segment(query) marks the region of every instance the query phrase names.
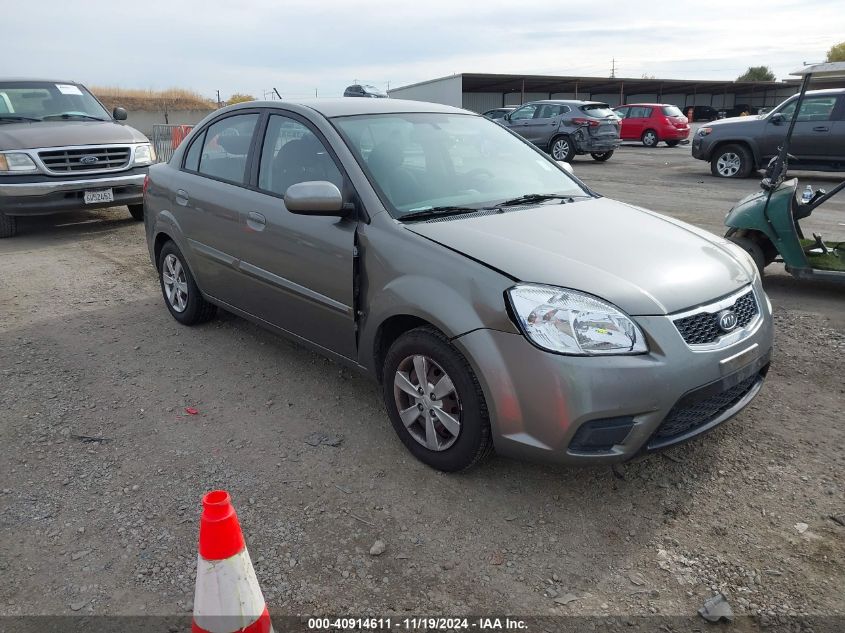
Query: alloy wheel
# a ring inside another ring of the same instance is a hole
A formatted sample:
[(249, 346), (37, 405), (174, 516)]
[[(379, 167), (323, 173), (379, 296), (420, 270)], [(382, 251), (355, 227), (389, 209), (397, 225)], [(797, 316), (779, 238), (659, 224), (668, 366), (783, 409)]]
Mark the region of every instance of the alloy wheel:
[(423, 354), (405, 357), (399, 365), (394, 377), (394, 397), (399, 416), (410, 435), (421, 445), (432, 451), (443, 451), (453, 446), (461, 431), (461, 421), (462, 409), (460, 398), (452, 380), (439, 364)]
[(570, 150), (569, 142), (565, 139), (559, 139), (554, 142), (552, 149), (552, 155), (555, 160), (562, 161), (566, 159), (569, 156)]
[(187, 308), (188, 298), (188, 287), (184, 269), (179, 259), (174, 254), (170, 253), (165, 257), (162, 273), (162, 278), (166, 297), (172, 309), (179, 313), (183, 312)]
[(726, 152), (719, 157), (717, 161), (717, 171), (721, 176), (730, 177), (735, 176), (739, 171), (741, 167), (741, 160), (740, 156), (732, 152)]
[(644, 144), (649, 147), (653, 146), (657, 144), (657, 140), (656, 136), (654, 132), (649, 131), (644, 135), (643, 140)]

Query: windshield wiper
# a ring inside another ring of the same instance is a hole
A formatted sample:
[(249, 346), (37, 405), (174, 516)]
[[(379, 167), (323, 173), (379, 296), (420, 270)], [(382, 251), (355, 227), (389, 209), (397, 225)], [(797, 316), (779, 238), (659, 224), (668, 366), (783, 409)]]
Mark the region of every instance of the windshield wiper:
[(0, 121), (41, 121), (42, 119), (31, 117), (15, 115), (0, 115)]
[(589, 196), (578, 194), (542, 194), (532, 193), (503, 201), (494, 206), (496, 207), (513, 206), (529, 203), (540, 202), (553, 199), (570, 200), (579, 197), (589, 197)]
[(408, 220), (425, 219), (433, 217), (438, 217), (463, 214), (476, 212), (482, 209), (472, 207), (452, 206), (438, 206), (410, 212), (401, 216), (399, 219), (403, 221)]
[(45, 120), (55, 118), (61, 118), (66, 120), (72, 118), (79, 118), (89, 120), (102, 121), (106, 120), (104, 119), (85, 114), (79, 113), (63, 113), (61, 114), (47, 115), (41, 120)]

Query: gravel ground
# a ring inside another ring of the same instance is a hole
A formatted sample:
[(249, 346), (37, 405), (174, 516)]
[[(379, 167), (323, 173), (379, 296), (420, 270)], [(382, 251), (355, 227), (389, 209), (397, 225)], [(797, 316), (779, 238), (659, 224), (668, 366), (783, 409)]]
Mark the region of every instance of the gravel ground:
[[(845, 317), (842, 289), (828, 284), (795, 282), (775, 266), (765, 283), (776, 308), (777, 353), (765, 388), (746, 412), (696, 442), (617, 468), (574, 469), (494, 459), (468, 474), (453, 476), (432, 471), (409, 456), (391, 430), (375, 386), (354, 373), (229, 314), (190, 330), (175, 323), (164, 308), (139, 226), (124, 209), (23, 221), (19, 238), (0, 242), (0, 474), (0, 614), (185, 614), (192, 605), (200, 497), (217, 486), (231, 491), (267, 602), (276, 613), (367, 614), (680, 615), (693, 617), (706, 599), (721, 590), (737, 615), (754, 614), (754, 626), (804, 614), (845, 617), (845, 500), (842, 414)], [(724, 211), (757, 181), (718, 181), (683, 148), (623, 148), (606, 164), (577, 159), (575, 172), (605, 195), (656, 209), (720, 233)], [(809, 225), (831, 237), (843, 234), (843, 203), (832, 204)], [(832, 178), (811, 173), (812, 182), (829, 188)], [(385, 545), (380, 556), (369, 553), (377, 539)], [(335, 440), (313, 445), (315, 432)]]

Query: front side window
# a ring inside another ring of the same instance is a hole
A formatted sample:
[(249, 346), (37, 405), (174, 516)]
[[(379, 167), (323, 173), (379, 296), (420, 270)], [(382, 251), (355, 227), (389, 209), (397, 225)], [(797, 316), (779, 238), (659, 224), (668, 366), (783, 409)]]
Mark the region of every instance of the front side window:
[(632, 107), (630, 110), (629, 118), (648, 118), (651, 113), (651, 109), (646, 107), (640, 106)]
[(623, 108), (618, 108), (614, 110), (615, 114), (620, 118), (623, 119), (627, 117), (629, 115), (631, 108), (625, 107)]
[(444, 206), (482, 208), (528, 194), (589, 195), (566, 172), (529, 145), (499, 125), (483, 117), (469, 115), (436, 113), (397, 113), (340, 117), (331, 119), (358, 161), (365, 170), (393, 216), (399, 218), (408, 213)]
[(537, 107), (536, 105), (526, 105), (514, 111), (511, 115), (511, 120), (522, 120), (534, 118)]
[(283, 196), (290, 185), (308, 181), (330, 181), (342, 190), (343, 177), (329, 152), (313, 131), (304, 124), (294, 119), (280, 115), (272, 115), (269, 119), (262, 148), (258, 183), (260, 189), (277, 195)]
[(205, 132), (200, 159), (197, 171), (203, 175), (237, 184), (245, 184), (246, 164), (254, 130), (259, 116), (256, 112), (225, 117), (209, 126)]
[(110, 115), (88, 91), (85, 87), (78, 84), (72, 84), (30, 81), (0, 81), (0, 122), (5, 119), (26, 119), (39, 121), (50, 120), (111, 120)]
[[(797, 120), (798, 122), (817, 121), (826, 121), (830, 120), (836, 104), (836, 96), (822, 96), (818, 97), (807, 97), (802, 104)], [(792, 117), (796, 108), (797, 99), (795, 99), (778, 111), (781, 114), (789, 121)]]

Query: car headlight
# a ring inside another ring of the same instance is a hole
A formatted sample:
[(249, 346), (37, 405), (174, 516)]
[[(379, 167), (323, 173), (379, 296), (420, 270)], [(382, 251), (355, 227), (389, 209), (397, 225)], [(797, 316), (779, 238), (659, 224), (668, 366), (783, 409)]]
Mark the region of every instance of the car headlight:
[(145, 143), (143, 144), (139, 144), (135, 146), (135, 154), (134, 165), (139, 166), (152, 164), (155, 160), (155, 153), (150, 143)]
[(712, 131), (712, 127), (703, 127), (698, 130), (698, 135), (700, 136), (704, 136), (709, 135)]
[(648, 349), (643, 332), (631, 319), (613, 305), (594, 296), (564, 288), (543, 285), (521, 284), (507, 290), (508, 298), (526, 337), (540, 348), (557, 353), (572, 355), (609, 355), (646, 353)]
[(24, 153), (18, 153), (10, 152), (8, 153), (0, 153), (0, 173), (20, 173), (37, 172), (38, 168), (30, 156)]

